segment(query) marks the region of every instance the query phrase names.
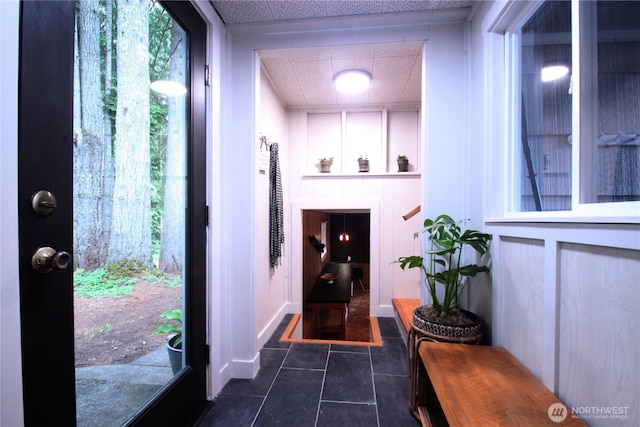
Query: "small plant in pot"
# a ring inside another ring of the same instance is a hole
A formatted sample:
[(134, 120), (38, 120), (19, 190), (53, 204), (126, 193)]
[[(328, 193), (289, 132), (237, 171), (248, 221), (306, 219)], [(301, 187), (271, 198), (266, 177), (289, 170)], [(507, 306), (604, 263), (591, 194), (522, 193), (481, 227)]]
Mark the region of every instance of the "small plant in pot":
[(153, 331), (153, 334), (169, 333), (169, 337), (167, 338), (166, 345), (172, 370), (174, 375), (178, 373), (182, 368), (182, 344), (183, 342), (182, 327), (183, 314), (181, 309), (174, 309), (163, 312), (160, 316), (167, 319), (176, 322), (174, 323), (168, 323), (160, 326)]
[(407, 172), (408, 168), (409, 160), (407, 156), (402, 154), (397, 156), (398, 172)]
[[(420, 268), (424, 274), (426, 287), (432, 301), (430, 305), (419, 306), (414, 310), (412, 323), (421, 334), (438, 341), (468, 343), (478, 343), (482, 337), (481, 323), (476, 315), (459, 307), (459, 299), (470, 278), (480, 273), (489, 272), (489, 268), (484, 265), (469, 264), (463, 265), (463, 248), (472, 249), (481, 256), (487, 252), (493, 236), (473, 229), (464, 229), (460, 226), (466, 221), (456, 221), (447, 215), (441, 215), (434, 219), (426, 219), (422, 230), (414, 234), (414, 238), (426, 233), (428, 240), (428, 248), (423, 256), (413, 256), (401, 257), (396, 261), (402, 269), (409, 268)], [(438, 292), (441, 286), (443, 291)]]
[(324, 173), (326, 173), (330, 172), (330, 169), (333, 162), (334, 157), (323, 157), (318, 159), (320, 164), (320, 171)]
[(363, 154), (359, 156), (358, 160), (359, 168), (359, 172), (368, 172), (369, 170), (369, 162), (367, 154)]

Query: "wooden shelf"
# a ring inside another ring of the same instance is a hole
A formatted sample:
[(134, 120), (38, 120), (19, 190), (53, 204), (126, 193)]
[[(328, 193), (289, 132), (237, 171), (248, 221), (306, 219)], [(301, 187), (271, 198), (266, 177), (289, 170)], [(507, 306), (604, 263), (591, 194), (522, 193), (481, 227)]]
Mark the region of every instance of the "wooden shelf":
[(332, 172), (328, 173), (320, 173), (302, 174), (302, 178), (350, 178), (359, 177), (363, 178), (372, 177), (420, 177), (422, 173), (418, 172), (378, 172), (344, 173), (335, 173)]

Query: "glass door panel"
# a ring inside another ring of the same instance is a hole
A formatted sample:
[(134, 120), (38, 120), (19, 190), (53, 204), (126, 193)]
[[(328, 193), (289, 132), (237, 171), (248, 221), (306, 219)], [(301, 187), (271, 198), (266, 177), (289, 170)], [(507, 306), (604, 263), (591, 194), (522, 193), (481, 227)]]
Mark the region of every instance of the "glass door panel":
[(74, 98), (74, 301), (77, 422), (79, 426), (112, 426), (124, 424), (178, 375), (185, 365), (188, 334), (182, 343), (182, 316), (187, 317), (185, 300), (187, 215), (187, 105), (189, 82), (188, 34), (158, 2), (83, 1), (77, 3)]

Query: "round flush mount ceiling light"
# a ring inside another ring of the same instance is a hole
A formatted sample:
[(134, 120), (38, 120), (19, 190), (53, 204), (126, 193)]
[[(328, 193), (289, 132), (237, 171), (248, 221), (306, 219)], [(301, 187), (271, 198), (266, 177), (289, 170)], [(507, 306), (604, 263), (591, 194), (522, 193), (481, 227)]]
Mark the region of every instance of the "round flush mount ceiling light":
[(334, 81), (337, 90), (343, 93), (352, 94), (363, 92), (368, 88), (371, 80), (371, 74), (363, 70), (346, 70), (336, 74), (334, 77)]
[(549, 65), (551, 66), (546, 66), (542, 68), (541, 73), (541, 78), (542, 82), (547, 82), (559, 79), (563, 77), (568, 74), (569, 70), (567, 66), (561, 65)]
[(164, 95), (171, 96), (181, 96), (186, 94), (187, 90), (185, 86), (179, 83), (171, 81), (165, 80), (159, 80), (151, 83), (151, 89), (156, 92)]

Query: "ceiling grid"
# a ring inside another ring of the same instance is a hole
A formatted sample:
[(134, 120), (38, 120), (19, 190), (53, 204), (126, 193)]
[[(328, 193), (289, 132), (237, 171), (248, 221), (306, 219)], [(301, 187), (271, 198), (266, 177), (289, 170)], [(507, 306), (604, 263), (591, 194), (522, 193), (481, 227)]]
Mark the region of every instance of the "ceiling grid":
[[(305, 108), (316, 107), (336, 107), (350, 105), (383, 105), (420, 103), (421, 96), (422, 40), (413, 42), (339, 46), (268, 50), (259, 51), (263, 66), (280, 97), (287, 107)], [(226, 25), (268, 23), (350, 16), (358, 16), (465, 8), (470, 9), (471, 1), (400, 0), (368, 1), (263, 1), (243, 0), (239, 1), (211, 0), (212, 4)], [(363, 94), (347, 95), (336, 92), (332, 77), (337, 73), (348, 69), (358, 69), (366, 71), (372, 75), (371, 87)]]

